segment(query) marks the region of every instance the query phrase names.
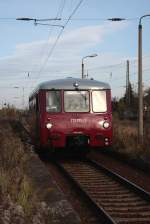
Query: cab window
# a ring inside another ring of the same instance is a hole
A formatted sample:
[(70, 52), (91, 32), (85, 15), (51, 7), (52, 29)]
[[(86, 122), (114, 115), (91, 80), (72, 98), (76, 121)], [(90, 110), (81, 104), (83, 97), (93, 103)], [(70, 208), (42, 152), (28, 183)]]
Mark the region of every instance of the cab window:
[(61, 110), (61, 95), (60, 91), (47, 91), (46, 94), (46, 111), (49, 112), (60, 112)]
[(79, 91), (72, 90), (74, 91), (68, 90), (66, 91), (64, 91), (64, 108), (65, 112), (89, 112), (89, 92), (87, 91), (81, 91), (77, 90)]
[(93, 108), (93, 112), (106, 112), (107, 110), (107, 106), (106, 95), (106, 91), (102, 90), (94, 90), (96, 91), (92, 91), (92, 100)]

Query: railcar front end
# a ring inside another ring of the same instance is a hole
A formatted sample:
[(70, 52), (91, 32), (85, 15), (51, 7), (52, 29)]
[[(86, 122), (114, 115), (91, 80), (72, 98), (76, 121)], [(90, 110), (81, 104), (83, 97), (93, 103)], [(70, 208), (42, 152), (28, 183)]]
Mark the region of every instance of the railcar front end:
[(68, 80), (72, 83), (69, 85), (64, 82), (58, 85), (58, 80), (56, 87), (53, 82), (51, 87), (45, 86), (44, 88), (40, 88), (36, 95), (38, 103), (38, 109), (36, 122), (38, 122), (36, 126), (38, 130), (36, 130), (37, 134), (37, 139), (40, 147), (45, 148), (49, 150), (54, 150), (63, 148), (96, 147), (107, 147), (112, 145), (112, 123), (111, 100), (111, 92), (109, 87), (105, 85), (102, 88), (102, 83), (97, 82), (97, 87), (93, 86), (93, 80), (88, 81), (84, 80)]

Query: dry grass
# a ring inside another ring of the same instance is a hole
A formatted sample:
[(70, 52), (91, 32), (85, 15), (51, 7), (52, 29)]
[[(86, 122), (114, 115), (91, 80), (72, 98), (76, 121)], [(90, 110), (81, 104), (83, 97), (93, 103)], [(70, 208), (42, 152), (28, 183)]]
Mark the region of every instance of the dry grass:
[[(32, 186), (29, 179), (28, 178), (25, 173), (25, 169), (28, 158), (28, 156), (24, 151), (24, 147), (21, 142), (20, 139), (15, 136), (12, 131), (10, 126), (9, 125), (5, 120), (5, 122), (1, 121), (0, 124), (0, 189), (1, 197), (5, 198), (9, 195), (12, 200), (22, 206), (24, 210), (28, 213), (28, 209), (30, 206), (32, 200), (32, 196), (34, 195)], [(29, 215), (31, 214), (26, 214)]]
[(7, 107), (0, 110), (0, 117), (4, 119), (18, 119), (20, 117), (21, 113), (21, 112), (12, 107), (10, 108)]
[(144, 144), (142, 145), (141, 146), (138, 142), (138, 130), (137, 121), (120, 120), (116, 118), (115, 118), (113, 122), (113, 126), (114, 142), (114, 149), (122, 153), (128, 154), (129, 155), (134, 158), (137, 157), (144, 159), (150, 158), (150, 148), (149, 146), (150, 142), (150, 132), (149, 125), (147, 122), (144, 126)]
[[(51, 223), (52, 217), (52, 213), (50, 208), (44, 203), (39, 201), (37, 193), (33, 184), (31, 180), (28, 176), (26, 171), (30, 158), (30, 154), (25, 152), (23, 144), (20, 139), (13, 131), (7, 120), (20, 119), (21, 113), (17, 111), (13, 108), (8, 108), (0, 111), (0, 175), (0, 224), (7, 224), (11, 223), (16, 224), (16, 223), (23, 224), (27, 223), (30, 224), (46, 224)], [(115, 118), (113, 122), (114, 126), (114, 149), (122, 153), (125, 153), (133, 157), (150, 158), (150, 149), (149, 145), (150, 141), (150, 133), (149, 122), (145, 126), (144, 141), (144, 145), (142, 146), (138, 144), (137, 133), (137, 123), (130, 121), (121, 121)]]
[(27, 169), (28, 163), (30, 159), (30, 153), (25, 152), (24, 147), (25, 147), (18, 136), (14, 133), (12, 129), (8, 120), (13, 119), (20, 116), (16, 110), (12, 109), (8, 109), (0, 112), (1, 119), (0, 120), (0, 223), (3, 224), (11, 223), (16, 224), (14, 223), (23, 224), (27, 223), (30, 224), (40, 224), (51, 223), (50, 220), (49, 208), (47, 206), (39, 201), (35, 186), (33, 185), (32, 181), (28, 176), (26, 171)]

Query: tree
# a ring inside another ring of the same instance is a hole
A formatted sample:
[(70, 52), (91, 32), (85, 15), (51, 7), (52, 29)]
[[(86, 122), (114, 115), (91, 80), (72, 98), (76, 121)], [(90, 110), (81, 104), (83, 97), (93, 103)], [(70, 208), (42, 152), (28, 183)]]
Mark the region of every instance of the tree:
[(144, 93), (144, 104), (145, 104), (150, 107), (150, 88), (149, 88), (145, 90)]
[(131, 84), (130, 82), (129, 85), (123, 97), (119, 99), (115, 98), (114, 98), (112, 103), (113, 107), (113, 111), (118, 113), (119, 117), (122, 118), (126, 117), (127, 118), (133, 119), (137, 118), (138, 104), (138, 97), (136, 93), (135, 93)]

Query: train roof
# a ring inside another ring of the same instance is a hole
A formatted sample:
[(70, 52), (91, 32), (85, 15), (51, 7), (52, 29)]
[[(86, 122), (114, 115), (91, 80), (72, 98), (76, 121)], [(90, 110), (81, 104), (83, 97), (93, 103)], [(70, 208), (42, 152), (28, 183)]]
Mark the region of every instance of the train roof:
[(106, 89), (110, 89), (110, 87), (108, 83), (97, 81), (93, 79), (87, 79), (71, 78), (67, 78), (65, 79), (60, 79), (48, 81), (42, 83), (37, 86), (39, 87), (36, 88), (32, 94), (33, 94), (41, 89), (49, 90), (58, 89), (56, 90), (66, 89), (73, 90), (77, 88), (80, 89), (102, 89), (100, 90)]

